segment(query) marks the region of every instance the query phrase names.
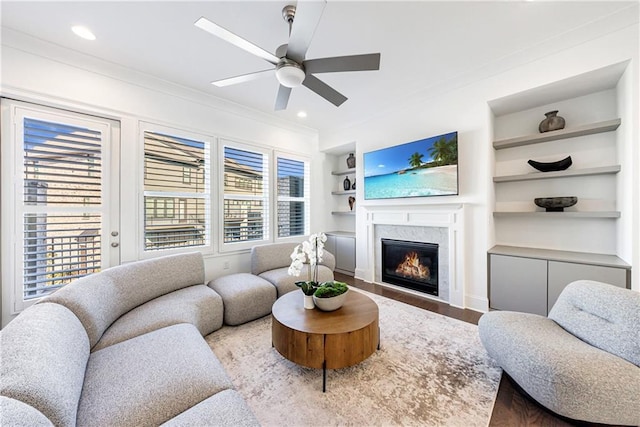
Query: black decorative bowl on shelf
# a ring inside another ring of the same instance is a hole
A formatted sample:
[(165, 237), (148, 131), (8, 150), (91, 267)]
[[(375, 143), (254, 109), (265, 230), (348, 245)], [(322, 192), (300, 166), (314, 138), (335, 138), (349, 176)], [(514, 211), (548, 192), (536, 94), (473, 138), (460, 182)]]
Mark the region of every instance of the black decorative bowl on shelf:
[(534, 199), (534, 203), (538, 206), (546, 209), (546, 212), (563, 212), (565, 208), (573, 206), (578, 202), (578, 198), (574, 196), (568, 196), (564, 197), (558, 197), (536, 198)]
[(561, 160), (553, 162), (539, 162), (532, 160), (528, 160), (528, 164), (529, 164), (534, 168), (542, 172), (560, 171), (565, 170), (572, 165), (572, 160), (571, 155)]

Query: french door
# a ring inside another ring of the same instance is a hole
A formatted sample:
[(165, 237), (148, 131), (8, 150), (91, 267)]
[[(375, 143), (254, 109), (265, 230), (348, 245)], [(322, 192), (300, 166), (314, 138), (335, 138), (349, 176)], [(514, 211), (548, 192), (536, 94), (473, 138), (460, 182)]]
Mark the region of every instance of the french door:
[[(11, 314), (15, 314), (34, 302), (76, 279), (119, 263), (119, 123), (112, 120), (2, 99), (2, 256), (3, 300), (9, 295)], [(9, 307), (3, 301), (3, 311)], [(9, 290), (7, 284), (13, 284)]]

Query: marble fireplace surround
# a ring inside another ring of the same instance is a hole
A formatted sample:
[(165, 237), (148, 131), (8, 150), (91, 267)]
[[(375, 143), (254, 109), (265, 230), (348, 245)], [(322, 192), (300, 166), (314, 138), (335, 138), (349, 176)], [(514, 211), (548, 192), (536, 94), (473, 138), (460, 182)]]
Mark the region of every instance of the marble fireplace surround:
[[(362, 273), (362, 277), (365, 281), (403, 290), (418, 295), (448, 303), (453, 306), (464, 307), (464, 287), (462, 269), (463, 264), (464, 214), (464, 204), (439, 204), (433, 205), (411, 206), (401, 210), (397, 207), (379, 206), (363, 206), (366, 222), (366, 243), (368, 264)], [(385, 283), (381, 281), (381, 238), (432, 243), (437, 243), (439, 247), (439, 296), (435, 296)]]

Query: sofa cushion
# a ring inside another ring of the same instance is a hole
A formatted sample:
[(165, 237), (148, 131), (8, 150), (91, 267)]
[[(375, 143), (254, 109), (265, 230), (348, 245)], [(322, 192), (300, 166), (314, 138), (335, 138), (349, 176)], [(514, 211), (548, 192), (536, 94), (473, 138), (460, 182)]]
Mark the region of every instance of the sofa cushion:
[(0, 426), (23, 427), (53, 426), (53, 424), (40, 412), (34, 408), (20, 401), (3, 396), (0, 396)]
[(97, 343), (106, 329), (118, 318), (132, 309), (157, 297), (182, 288), (198, 284), (204, 284), (204, 267), (201, 253), (196, 252), (167, 256), (126, 264), (106, 269), (101, 272), (82, 278), (67, 285), (45, 299), (63, 305), (75, 313), (87, 330), (92, 348)]
[(162, 425), (166, 427), (191, 426), (223, 426), (246, 427), (259, 426), (259, 423), (240, 394), (234, 390), (225, 390), (207, 399), (174, 418)]
[(220, 363), (194, 326), (189, 324), (180, 324), (160, 329), (113, 345), (92, 353), (88, 362), (84, 386), (79, 404), (77, 421), (79, 426), (90, 425), (157, 425), (167, 421), (220, 391), (232, 388), (232, 384)]
[(1, 361), (0, 366), (0, 395), (21, 401), (40, 412), (54, 424), (60, 426), (75, 426), (78, 401), (81, 393), (85, 371), (89, 354), (89, 341), (86, 331), (76, 316), (68, 309), (61, 305), (50, 303), (40, 303), (27, 308), (0, 332)]
[[(298, 243), (278, 243), (274, 244), (267, 244), (254, 246), (251, 251), (251, 274), (258, 275), (267, 271), (284, 267), (288, 268), (291, 263), (291, 254)], [(335, 257), (329, 252), (325, 250), (322, 262), (320, 264), (325, 266), (332, 271), (335, 269)], [(304, 277), (306, 277), (306, 272), (303, 271)]]
[(202, 336), (209, 334), (222, 326), (223, 318), (223, 303), (220, 295), (205, 285), (195, 285), (172, 292), (154, 299), (140, 306), (135, 308), (118, 319), (106, 330), (97, 344), (93, 347), (92, 352), (117, 343), (164, 327), (181, 323), (189, 323), (195, 325)]
[(640, 293), (638, 292), (595, 281), (580, 280), (566, 286), (548, 316), (573, 335), (594, 346), (623, 358), (640, 367)]
[(558, 414), (574, 419), (609, 424), (639, 425), (640, 401), (637, 397), (640, 380), (640, 369), (623, 359), (592, 346), (569, 334), (552, 320), (535, 314), (495, 311), (484, 314), (479, 321), (479, 331), (482, 342), (490, 356), (534, 399)]
[[(258, 275), (260, 277), (272, 283), (277, 288), (278, 296), (279, 297), (289, 292), (299, 289), (295, 284), (295, 282), (307, 280), (308, 274), (308, 265), (304, 265), (300, 276), (292, 276), (288, 274), (288, 266), (269, 270)], [(323, 265), (318, 265), (318, 281), (321, 282), (334, 280), (333, 270)]]

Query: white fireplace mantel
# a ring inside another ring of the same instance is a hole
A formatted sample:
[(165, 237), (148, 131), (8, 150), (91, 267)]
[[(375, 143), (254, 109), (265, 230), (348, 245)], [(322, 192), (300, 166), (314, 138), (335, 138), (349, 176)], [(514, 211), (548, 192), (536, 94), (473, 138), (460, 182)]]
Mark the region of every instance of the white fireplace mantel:
[[(376, 254), (376, 226), (431, 227), (444, 228), (448, 229), (448, 276), (449, 280), (448, 303), (453, 306), (464, 307), (464, 275), (462, 270), (464, 263), (464, 252), (463, 248), (464, 234), (464, 204), (441, 204), (410, 206), (401, 209), (397, 207), (367, 205), (360, 208), (365, 213), (366, 231), (366, 245), (368, 265), (360, 271), (365, 281), (382, 285), (387, 285), (376, 280), (376, 273), (381, 267), (381, 261)], [(428, 298), (432, 298), (427, 294), (421, 294)]]

